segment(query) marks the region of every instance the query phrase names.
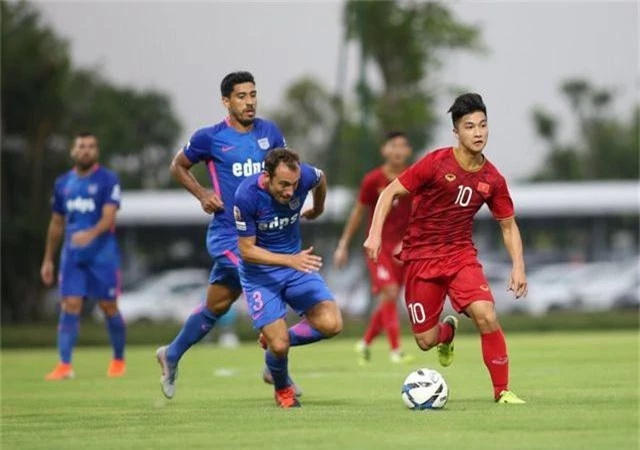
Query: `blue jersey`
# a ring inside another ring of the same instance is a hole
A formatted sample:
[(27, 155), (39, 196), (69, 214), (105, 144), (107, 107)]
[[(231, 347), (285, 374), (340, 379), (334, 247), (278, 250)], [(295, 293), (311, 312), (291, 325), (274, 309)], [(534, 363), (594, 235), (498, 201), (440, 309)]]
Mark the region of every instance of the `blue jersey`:
[(53, 211), (65, 217), (65, 235), (62, 253), (62, 258), (81, 263), (102, 263), (118, 261), (119, 257), (117, 242), (115, 235), (115, 229), (107, 231), (94, 239), (90, 244), (84, 247), (75, 247), (71, 242), (71, 235), (76, 232), (94, 227), (101, 220), (103, 205), (108, 204), (114, 204), (120, 207), (120, 187), (118, 177), (114, 172), (96, 165), (89, 174), (80, 177), (75, 170), (71, 170), (58, 178), (55, 183), (52, 204)]
[(266, 154), (270, 149), (286, 147), (285, 141), (276, 124), (256, 117), (252, 130), (245, 133), (240, 132), (231, 127), (227, 119), (211, 127), (203, 128), (195, 132), (183, 150), (187, 158), (194, 164), (202, 161), (207, 164), (211, 178), (213, 189), (222, 199), (225, 209), (215, 213), (209, 225), (207, 235), (207, 247), (212, 257), (237, 249), (237, 237), (232, 213), (235, 193), (240, 183), (247, 177), (262, 171)]
[[(255, 236), (257, 246), (275, 253), (288, 254), (295, 254), (301, 252), (300, 219), (300, 212), (309, 191), (315, 187), (320, 181), (322, 172), (312, 166), (305, 164), (301, 164), (301, 176), (292, 198), (288, 204), (282, 204), (276, 201), (265, 189), (260, 186), (260, 174), (250, 176), (240, 184), (235, 196), (234, 214), (237, 231), (240, 237), (246, 237)], [(253, 264), (241, 260), (240, 267), (240, 277), (258, 277), (266, 274), (270, 280), (275, 281), (279, 275), (283, 277), (290, 276), (291, 269), (280, 266)]]

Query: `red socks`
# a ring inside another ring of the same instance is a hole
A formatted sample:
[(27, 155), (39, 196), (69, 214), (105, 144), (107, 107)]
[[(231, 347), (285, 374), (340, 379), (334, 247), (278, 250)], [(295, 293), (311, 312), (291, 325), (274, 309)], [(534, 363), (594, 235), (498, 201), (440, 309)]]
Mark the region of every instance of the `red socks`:
[(390, 346), (392, 351), (395, 351), (399, 349), (399, 336), (400, 332), (399, 321), (397, 310), (397, 306), (395, 301), (384, 301), (381, 305), (383, 326), (386, 331)]
[(371, 316), (368, 327), (363, 338), (365, 345), (370, 345), (374, 338), (381, 332), (383, 327), (382, 316), (382, 304), (378, 305), (376, 309)]
[(386, 301), (382, 301), (370, 318), (369, 324), (363, 339), (366, 345), (370, 345), (374, 338), (384, 329), (387, 334), (391, 349), (395, 350), (399, 349), (399, 338), (400, 332), (399, 319), (397, 309), (396, 302)]
[(452, 326), (447, 323), (439, 323), (438, 326), (439, 328), (438, 343), (448, 343), (452, 341), (454, 333), (453, 330)]
[(490, 375), (494, 389), (494, 398), (497, 399), (501, 391), (508, 389), (509, 366), (506, 343), (504, 335), (501, 328), (493, 332), (481, 335), (481, 341), (483, 358)]

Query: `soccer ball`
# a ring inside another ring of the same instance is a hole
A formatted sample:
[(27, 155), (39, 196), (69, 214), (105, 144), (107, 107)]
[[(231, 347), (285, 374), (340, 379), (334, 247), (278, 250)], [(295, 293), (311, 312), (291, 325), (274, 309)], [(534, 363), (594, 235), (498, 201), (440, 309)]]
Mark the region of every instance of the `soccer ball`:
[(417, 410), (436, 409), (440, 409), (444, 407), (448, 399), (448, 387), (444, 379), (440, 373), (434, 370), (426, 368), (422, 368), (410, 373), (405, 380), (402, 389), (402, 400), (409, 409)]

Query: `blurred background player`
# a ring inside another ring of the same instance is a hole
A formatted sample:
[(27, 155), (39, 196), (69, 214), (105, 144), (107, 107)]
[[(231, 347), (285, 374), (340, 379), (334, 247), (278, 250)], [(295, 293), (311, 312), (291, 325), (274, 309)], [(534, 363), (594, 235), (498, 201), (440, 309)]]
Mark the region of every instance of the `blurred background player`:
[[(206, 299), (187, 319), (182, 329), (170, 345), (161, 347), (155, 352), (162, 370), (161, 385), (163, 394), (168, 398), (174, 397), (178, 362), (184, 353), (207, 334), (242, 292), (238, 272), (239, 260), (238, 239), (233, 216), (234, 195), (239, 184), (247, 177), (262, 172), (264, 158), (271, 149), (285, 147), (286, 143), (280, 131), (274, 123), (256, 117), (257, 93), (254, 78), (250, 72), (233, 72), (224, 77), (221, 83), (222, 104), (228, 111), (228, 116), (218, 124), (196, 131), (185, 146), (175, 157), (171, 165), (171, 171), (176, 180), (200, 201), (202, 209), (208, 214), (213, 214), (207, 233), (207, 249), (214, 262), (210, 275)], [(200, 162), (205, 163), (209, 169), (213, 191), (204, 188), (189, 171), (193, 165)]]
[(417, 345), (425, 351), (437, 346), (441, 365), (448, 366), (453, 362), (453, 339), (459, 320), (453, 316), (446, 317), (442, 323), (438, 323), (447, 294), (455, 310), (470, 317), (480, 333), (483, 358), (492, 379), (495, 402), (514, 404), (525, 403), (508, 388), (509, 362), (505, 338), (496, 316), (493, 296), (480, 263), (472, 239), (473, 219), (478, 210), (485, 202), (500, 225), (505, 245), (513, 264), (508, 286), (517, 299), (527, 294), (527, 285), (521, 237), (514, 216), (514, 207), (504, 178), (482, 153), (487, 143), (488, 131), (486, 108), (480, 95), (469, 93), (457, 97), (450, 110), (458, 146), (435, 150), (413, 165), (383, 191), (376, 207), (369, 235), (364, 245), (368, 255), (376, 261), (382, 247), (382, 229), (395, 197), (413, 194), (414, 202), (409, 227), (404, 238), (401, 259), (406, 262), (406, 304)]
[[(281, 408), (300, 407), (295, 390), (288, 375), (288, 352), (290, 346), (306, 345), (338, 334), (342, 328), (341, 314), (325, 282), (317, 272), (322, 265), (321, 258), (313, 253), (313, 247), (302, 250), (299, 221), (303, 218), (312, 220), (323, 214), (326, 195), (326, 178), (321, 171), (307, 164), (300, 164), (298, 154), (286, 149), (278, 149), (271, 152), (265, 160), (265, 172), (248, 177), (236, 191), (234, 214), (239, 237), (239, 247), (242, 258), (240, 265), (240, 275), (250, 314), (255, 328), (261, 331), (261, 341), (266, 345), (265, 362), (273, 378), (276, 402)], [(285, 319), (287, 304), (305, 319), (287, 331)], [(300, 213), (309, 191), (313, 191), (313, 207)]]
[(75, 138), (71, 153), (74, 164), (73, 169), (58, 178), (55, 183), (52, 204), (52, 214), (47, 233), (46, 246), (41, 269), (41, 278), (45, 285), (50, 286), (54, 283), (54, 257), (64, 233), (64, 242), (60, 257), (59, 282), (62, 299), (57, 338), (60, 360), (55, 369), (46, 376), (46, 380), (60, 380), (75, 377), (71, 363), (72, 353), (79, 331), (79, 321), (83, 300), (87, 298), (97, 299), (106, 317), (106, 324), (114, 353), (107, 372), (109, 377), (119, 377), (125, 374), (124, 350), (126, 333), (124, 320), (117, 308), (117, 296), (119, 292), (119, 251), (115, 235), (116, 213), (120, 205), (120, 187), (117, 174), (98, 165), (99, 152), (97, 139), (92, 133), (80, 133)]
[[(403, 280), (403, 263), (394, 256), (400, 251), (403, 237), (408, 224), (411, 210), (411, 197), (407, 196), (395, 199), (392, 205), (392, 212), (385, 222), (382, 232), (382, 247), (377, 263), (367, 257), (367, 264), (369, 269), (372, 292), (378, 299), (378, 303), (372, 314), (363, 339), (357, 343), (358, 363), (362, 365), (370, 360), (370, 344), (382, 330), (386, 331), (391, 350), (390, 360), (397, 363), (412, 361), (412, 357), (403, 353), (400, 346), (400, 325), (397, 309), (397, 301)], [(346, 224), (334, 255), (334, 263), (337, 268), (343, 267), (348, 261), (349, 246), (361, 223), (364, 214), (368, 213), (370, 226), (378, 196), (390, 183), (406, 169), (412, 150), (406, 134), (400, 131), (392, 131), (387, 134), (381, 151), (384, 161), (382, 165), (366, 174), (361, 184), (359, 195), (354, 208)]]

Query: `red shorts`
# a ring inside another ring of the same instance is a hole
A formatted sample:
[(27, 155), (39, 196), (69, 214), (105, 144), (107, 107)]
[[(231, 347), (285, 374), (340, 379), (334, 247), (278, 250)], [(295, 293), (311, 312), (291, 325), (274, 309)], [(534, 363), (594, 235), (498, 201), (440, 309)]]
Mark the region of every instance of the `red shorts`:
[(405, 301), (414, 334), (422, 333), (436, 326), (443, 310), (445, 298), (447, 294), (453, 307), (459, 314), (475, 301), (484, 300), (493, 302), (494, 299), (481, 265), (475, 257), (458, 264), (455, 270), (448, 261), (439, 259), (431, 260), (411, 260), (406, 263), (405, 280), (406, 284)]
[(394, 258), (391, 251), (382, 251), (379, 256), (377, 262), (373, 262), (370, 258), (366, 257), (367, 263), (369, 270), (373, 295), (378, 294), (384, 286), (390, 285), (394, 284), (400, 286), (402, 283), (404, 275), (404, 263)]

